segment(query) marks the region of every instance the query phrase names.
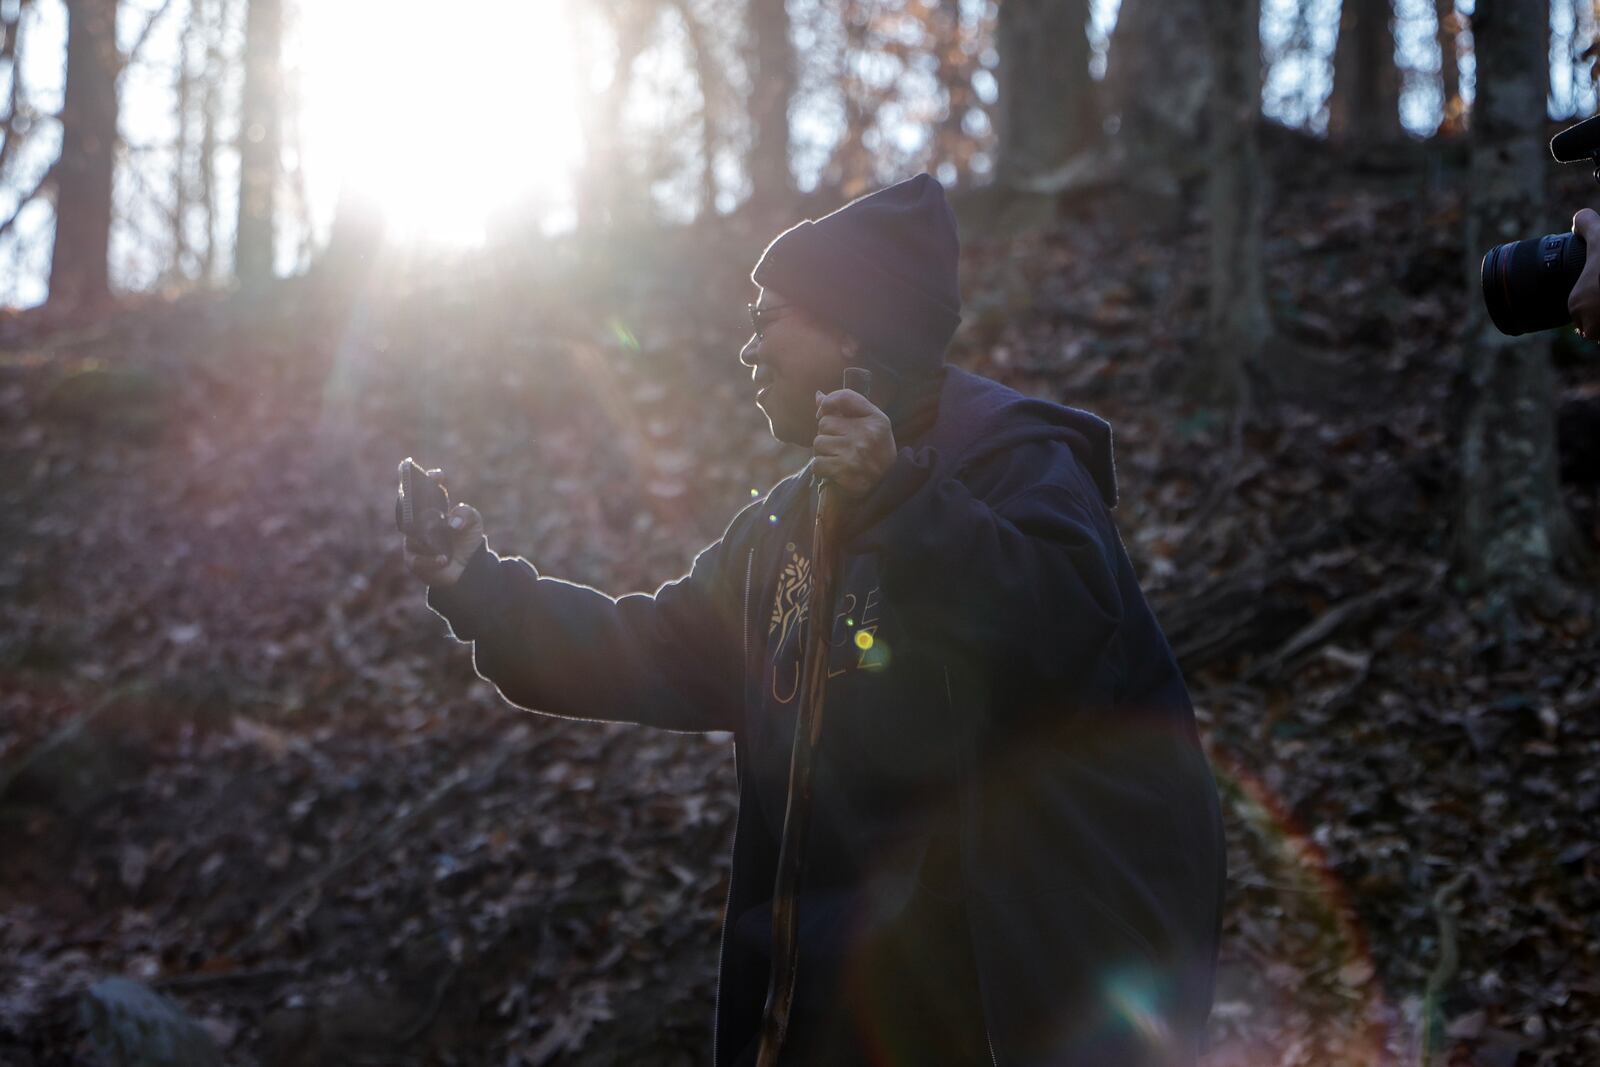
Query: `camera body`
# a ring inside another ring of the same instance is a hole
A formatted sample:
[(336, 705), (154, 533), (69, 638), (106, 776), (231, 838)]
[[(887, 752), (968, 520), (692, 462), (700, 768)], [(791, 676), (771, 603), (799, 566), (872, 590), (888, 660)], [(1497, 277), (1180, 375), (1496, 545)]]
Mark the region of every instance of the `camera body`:
[[(1560, 327), (1572, 322), (1566, 301), (1586, 261), (1586, 245), (1575, 233), (1567, 232), (1502, 244), (1490, 249), (1483, 257), (1481, 268), (1482, 295), (1492, 323), (1502, 333), (1511, 336)], [(1586, 120), (1558, 133), (1550, 143), (1552, 157), (1560, 163), (1589, 162), (1595, 167), (1596, 180), (1600, 182), (1600, 115)]]

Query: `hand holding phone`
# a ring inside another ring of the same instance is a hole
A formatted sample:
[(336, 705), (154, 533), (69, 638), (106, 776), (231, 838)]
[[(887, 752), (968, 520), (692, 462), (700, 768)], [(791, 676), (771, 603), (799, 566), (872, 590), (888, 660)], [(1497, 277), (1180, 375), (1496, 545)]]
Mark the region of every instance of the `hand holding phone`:
[(409, 456), (399, 465), (400, 483), (395, 512), (397, 527), (404, 536), (403, 551), (406, 570), (430, 585), (453, 585), (484, 538), (482, 520), (476, 509), (462, 503), (451, 506), (442, 481), (442, 469), (425, 470)]
[(396, 502), (396, 523), (400, 531), (413, 545), (413, 550), (420, 554), (448, 554), (450, 547), (444, 515), (449, 506), (448, 494), (438, 476), (442, 475), (442, 469), (425, 470), (408, 456), (399, 466), (399, 493)]

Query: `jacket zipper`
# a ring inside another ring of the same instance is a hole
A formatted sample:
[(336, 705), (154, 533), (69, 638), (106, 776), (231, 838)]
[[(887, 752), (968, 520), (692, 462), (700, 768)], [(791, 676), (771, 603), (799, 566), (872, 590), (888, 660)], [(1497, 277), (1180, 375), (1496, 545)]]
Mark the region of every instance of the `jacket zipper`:
[[(726, 894), (719, 938), (719, 973), (714, 995), (713, 1029), (712, 1033), (713, 1047), (712, 1066), (717, 1066), (720, 1041), (720, 994), (723, 975), (721, 970), (725, 947), (727, 921), (731, 903), (734, 857), (737, 851), (737, 836), (738, 818), (736, 813), (732, 852), (730, 857), (729, 884)], [(750, 630), (749, 608), (754, 551), (753, 546), (748, 553), (744, 592), (742, 624), (744, 647), (744, 663), (741, 682), (747, 683), (749, 664)], [(741, 709), (746, 685), (741, 686)], [(735, 751), (736, 777), (738, 777), (737, 760), (737, 747)]]
[[(986, 1043), (992, 1067), (998, 1067), (998, 1059), (994, 1051), (988, 1020), (988, 1014), (982, 1001), (981, 980), (980, 978), (980, 1011), (983, 1016)], [(953, 696), (949, 675), (948, 664), (942, 663), (948, 710), (953, 722), (955, 715)], [(967, 934), (969, 941), (972, 935), (970, 916), (967, 921)], [(966, 783), (962, 784), (963, 792), (966, 788)]]

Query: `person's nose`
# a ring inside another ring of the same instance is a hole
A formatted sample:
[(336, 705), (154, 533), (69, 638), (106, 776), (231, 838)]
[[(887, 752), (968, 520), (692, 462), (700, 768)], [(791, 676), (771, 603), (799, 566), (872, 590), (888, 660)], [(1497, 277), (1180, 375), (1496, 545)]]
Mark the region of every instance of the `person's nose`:
[(759, 355), (760, 343), (758, 335), (752, 334), (739, 353), (739, 359), (742, 365), (754, 370), (756, 357)]

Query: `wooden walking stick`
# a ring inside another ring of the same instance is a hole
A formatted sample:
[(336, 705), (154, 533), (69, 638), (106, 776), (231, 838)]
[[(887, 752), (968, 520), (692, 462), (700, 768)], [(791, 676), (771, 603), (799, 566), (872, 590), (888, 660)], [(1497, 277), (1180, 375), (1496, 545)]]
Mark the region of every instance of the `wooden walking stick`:
[[(787, 1030), (793, 999), (798, 959), (798, 913), (796, 900), (805, 866), (805, 848), (810, 822), (813, 761), (820, 734), (832, 618), (833, 584), (842, 501), (836, 485), (812, 476), (817, 498), (811, 560), (812, 577), (803, 647), (799, 711), (793, 743), (787, 801), (773, 900), (773, 960), (756, 1067), (775, 1067)], [(870, 398), (870, 371), (855, 367), (845, 369), (843, 386)]]

